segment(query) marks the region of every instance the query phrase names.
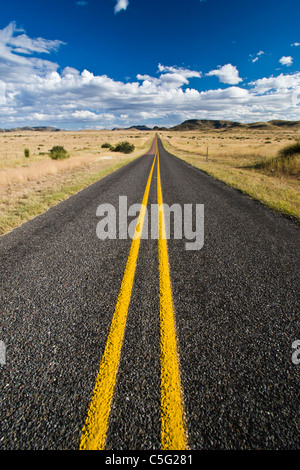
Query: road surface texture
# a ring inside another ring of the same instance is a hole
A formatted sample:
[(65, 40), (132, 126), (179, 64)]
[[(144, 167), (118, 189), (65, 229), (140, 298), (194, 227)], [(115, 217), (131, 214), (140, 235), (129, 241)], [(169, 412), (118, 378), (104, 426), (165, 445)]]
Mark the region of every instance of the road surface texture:
[[(96, 448), (127, 450), (192, 449), (299, 449), (299, 389), (300, 365), (292, 361), (292, 343), (300, 338), (299, 315), (299, 227), (293, 223), (166, 152), (158, 138), (148, 153), (0, 238), (0, 322), (0, 339), (6, 350), (0, 368), (0, 448), (30, 450)], [(131, 238), (100, 240), (95, 233), (101, 217), (95, 215), (99, 204), (112, 203), (118, 214), (119, 196), (127, 196), (128, 207), (145, 199), (147, 206), (158, 203), (160, 185), (164, 204), (204, 205), (204, 246), (198, 250), (186, 250), (186, 239), (168, 239), (165, 245), (160, 239), (140, 239), (137, 246)], [(112, 323), (118, 314), (121, 320), (113, 333)], [(161, 313), (166, 295), (166, 317)], [(126, 300), (117, 301), (120, 291)]]

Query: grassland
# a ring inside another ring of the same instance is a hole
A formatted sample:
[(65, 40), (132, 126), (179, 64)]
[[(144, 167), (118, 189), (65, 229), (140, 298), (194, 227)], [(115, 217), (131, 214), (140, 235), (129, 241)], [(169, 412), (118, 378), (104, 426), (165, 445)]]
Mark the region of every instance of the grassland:
[(300, 137), (298, 130), (279, 128), (274, 130), (246, 129), (176, 132), (163, 131), (159, 134), (167, 150), (173, 154), (210, 175), (239, 190), (251, 197), (261, 202), (268, 207), (295, 220), (300, 223), (300, 159), (298, 154), (286, 161), (279, 158), (280, 149), (295, 143)]
[[(134, 131), (92, 131), (70, 132), (41, 132), (27, 131), (19, 134), (9, 132), (0, 134), (0, 235), (5, 233), (45, 211), (54, 205), (96, 181), (144, 153), (150, 148), (154, 133)], [(136, 146), (134, 152), (130, 154), (113, 152), (100, 146), (104, 143), (109, 142), (113, 145), (125, 139)], [(68, 159), (55, 161), (50, 159), (48, 152), (55, 145), (63, 145), (70, 155)], [(27, 159), (24, 154), (24, 149), (29, 149), (31, 155)]]
[[(18, 133), (0, 133), (0, 236), (35, 216), (144, 153), (149, 149), (155, 132), (133, 131), (122, 131), (39, 132), (29, 131)], [(283, 164), (279, 157), (280, 150), (294, 143), (300, 136), (297, 130), (279, 128), (274, 130), (246, 129), (195, 131), (160, 131), (159, 135), (168, 151), (225, 183), (260, 201), (267, 206), (300, 222), (300, 159), (298, 155)], [(126, 140), (135, 145), (135, 151), (130, 154), (123, 154), (100, 147), (107, 142), (113, 145)], [(48, 152), (54, 145), (63, 145), (70, 155), (69, 159), (53, 161), (49, 157)], [(30, 153), (29, 159), (24, 156), (24, 149), (29, 149)], [(209, 153), (206, 161), (207, 147)]]

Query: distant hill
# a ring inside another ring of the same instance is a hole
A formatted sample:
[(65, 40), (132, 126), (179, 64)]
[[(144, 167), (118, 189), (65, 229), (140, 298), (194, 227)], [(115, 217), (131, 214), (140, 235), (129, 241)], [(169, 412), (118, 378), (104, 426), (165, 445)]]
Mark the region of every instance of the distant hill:
[(171, 129), (176, 131), (178, 130), (182, 131), (202, 129), (204, 130), (219, 129), (226, 129), (236, 127), (243, 127), (242, 123), (237, 122), (221, 120), (198, 120), (192, 119), (194, 120), (188, 120), (178, 125), (171, 128)]
[(274, 126), (281, 127), (300, 127), (300, 121), (292, 121), (276, 120), (272, 120), (268, 123)]
[(270, 123), (262, 122), (253, 122), (255, 123), (250, 123), (246, 125), (244, 125), (244, 128), (255, 129), (267, 129), (265, 130), (272, 128), (272, 125), (268, 124)]
[(1, 134), (2, 133), (7, 132), (15, 132), (34, 131), (39, 131), (56, 132), (60, 131), (60, 129), (52, 127), (45, 126), (31, 127), (25, 126), (27, 127), (20, 127), (8, 129), (0, 129)]
[(215, 130), (222, 129), (226, 130), (238, 128), (245, 129), (273, 129), (276, 127), (287, 128), (300, 129), (300, 121), (294, 121), (274, 120), (267, 122), (257, 122), (244, 124), (239, 122), (222, 120), (194, 120), (187, 120), (180, 124), (170, 128), (169, 130), (180, 131), (205, 130)]
[(149, 131), (153, 130), (145, 125), (135, 125), (127, 128), (116, 128), (112, 129), (113, 131), (118, 130), (134, 130), (145, 131)]
[[(243, 123), (227, 120), (190, 119), (192, 120), (187, 120), (175, 126), (169, 128), (156, 126), (152, 128), (145, 125), (136, 125), (125, 128), (115, 127), (113, 131), (160, 131), (205, 131), (218, 130), (247, 129), (259, 130), (258, 129), (273, 130), (279, 127), (289, 129), (300, 129), (300, 121), (270, 120), (272, 121), (264, 122)], [(27, 126), (25, 127), (19, 127), (8, 129), (0, 129), (0, 133), (9, 132), (24, 132), (28, 131), (45, 132), (57, 132), (62, 131), (61, 129), (49, 126), (37, 126), (33, 127)]]
[(243, 123), (227, 120), (212, 120), (204, 119), (200, 120), (194, 119), (187, 120), (175, 126), (169, 128), (156, 126), (152, 128), (145, 125), (138, 125), (125, 128), (115, 128), (112, 130), (128, 130), (151, 131), (195, 131), (200, 130), (204, 131), (217, 130), (246, 129), (261, 130), (275, 129), (276, 127), (296, 129), (300, 129), (300, 121), (272, 120), (268, 122), (263, 122)]
[(143, 131), (151, 131), (152, 129), (144, 125), (139, 125), (137, 126), (132, 126), (129, 128), (127, 129), (130, 130), (134, 130), (132, 129)]

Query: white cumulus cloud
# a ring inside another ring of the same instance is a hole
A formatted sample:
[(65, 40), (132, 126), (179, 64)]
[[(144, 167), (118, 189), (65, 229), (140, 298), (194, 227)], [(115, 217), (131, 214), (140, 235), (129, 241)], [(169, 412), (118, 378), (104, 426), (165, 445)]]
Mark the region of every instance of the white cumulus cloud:
[(118, 0), (116, 4), (114, 9), (116, 14), (122, 10), (126, 10), (129, 4), (129, 0)]
[(242, 80), (239, 76), (239, 71), (238, 73), (237, 67), (230, 64), (227, 64), (223, 66), (219, 66), (218, 69), (210, 71), (210, 72), (205, 75), (210, 76), (216, 76), (218, 77), (220, 82), (227, 84), (235, 85), (241, 82)]
[[(2, 44), (2, 53), (4, 48), (6, 48), (7, 52), (16, 53), (28, 54), (39, 53), (45, 53), (49, 54), (50, 52), (55, 51), (64, 43), (58, 40), (48, 40), (41, 38), (33, 39), (27, 36), (23, 30), (18, 29), (15, 22), (11, 22), (7, 27), (0, 31), (0, 41)], [(18, 32), (22, 32), (23, 34), (16, 35), (14, 34)]]
[(279, 61), (282, 65), (291, 66), (293, 63), (293, 58), (290, 56), (283, 56)]

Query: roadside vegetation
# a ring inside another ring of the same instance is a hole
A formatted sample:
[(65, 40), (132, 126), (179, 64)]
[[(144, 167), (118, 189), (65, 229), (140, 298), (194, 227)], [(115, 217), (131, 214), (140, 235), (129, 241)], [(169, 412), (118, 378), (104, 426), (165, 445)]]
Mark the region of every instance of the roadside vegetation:
[(300, 178), (300, 142), (298, 139), (294, 144), (286, 146), (280, 150), (276, 156), (261, 162), (257, 163), (254, 167), (258, 170), (264, 170), (272, 174), (279, 175), (287, 175), (296, 177)]
[[(0, 134), (0, 236), (24, 222), (45, 211), (52, 206), (146, 152), (150, 147), (156, 132), (137, 131), (128, 131), (35, 132), (30, 131), (20, 134), (4, 133)], [(254, 130), (206, 131), (165, 131), (159, 133), (167, 150), (185, 161), (275, 210), (300, 222), (299, 131), (279, 129), (275, 131)], [(60, 159), (49, 158), (50, 150), (56, 147), (62, 147), (67, 149), (68, 158)], [(130, 154), (122, 153), (129, 143)], [(117, 146), (126, 141), (126, 145)]]
[[(142, 132), (134, 130), (133, 132), (123, 131), (108, 131), (54, 132), (48, 131), (42, 132), (26, 131), (21, 134), (5, 133), (0, 133), (0, 235), (5, 233), (47, 210), (47, 209), (77, 192), (146, 152), (150, 147), (155, 134), (151, 132)], [(120, 145), (116, 151), (119, 142), (127, 142), (125, 146)], [(123, 152), (129, 148), (130, 155)], [(109, 142), (113, 142), (109, 146), (103, 145)], [(114, 152), (109, 151), (113, 148)]]
[(127, 154), (131, 153), (133, 152), (135, 148), (133, 144), (132, 144), (127, 141), (123, 141), (116, 144), (116, 145), (113, 149), (114, 152), (121, 152)]
[(101, 148), (107, 148), (112, 151), (117, 152), (119, 152), (127, 154), (132, 153), (135, 149), (135, 145), (127, 141), (117, 143), (114, 147), (112, 144), (105, 142), (107, 143), (102, 144)]
[(49, 152), (50, 158), (53, 160), (61, 160), (66, 159), (70, 157), (70, 154), (66, 151), (64, 147), (60, 145), (55, 145), (57, 146), (53, 146), (51, 150)]
[(300, 154), (299, 131), (288, 129), (279, 129), (275, 131), (255, 130), (247, 130), (213, 131), (161, 132), (160, 136), (166, 149), (173, 154), (230, 186), (259, 201), (268, 207), (300, 223)]

